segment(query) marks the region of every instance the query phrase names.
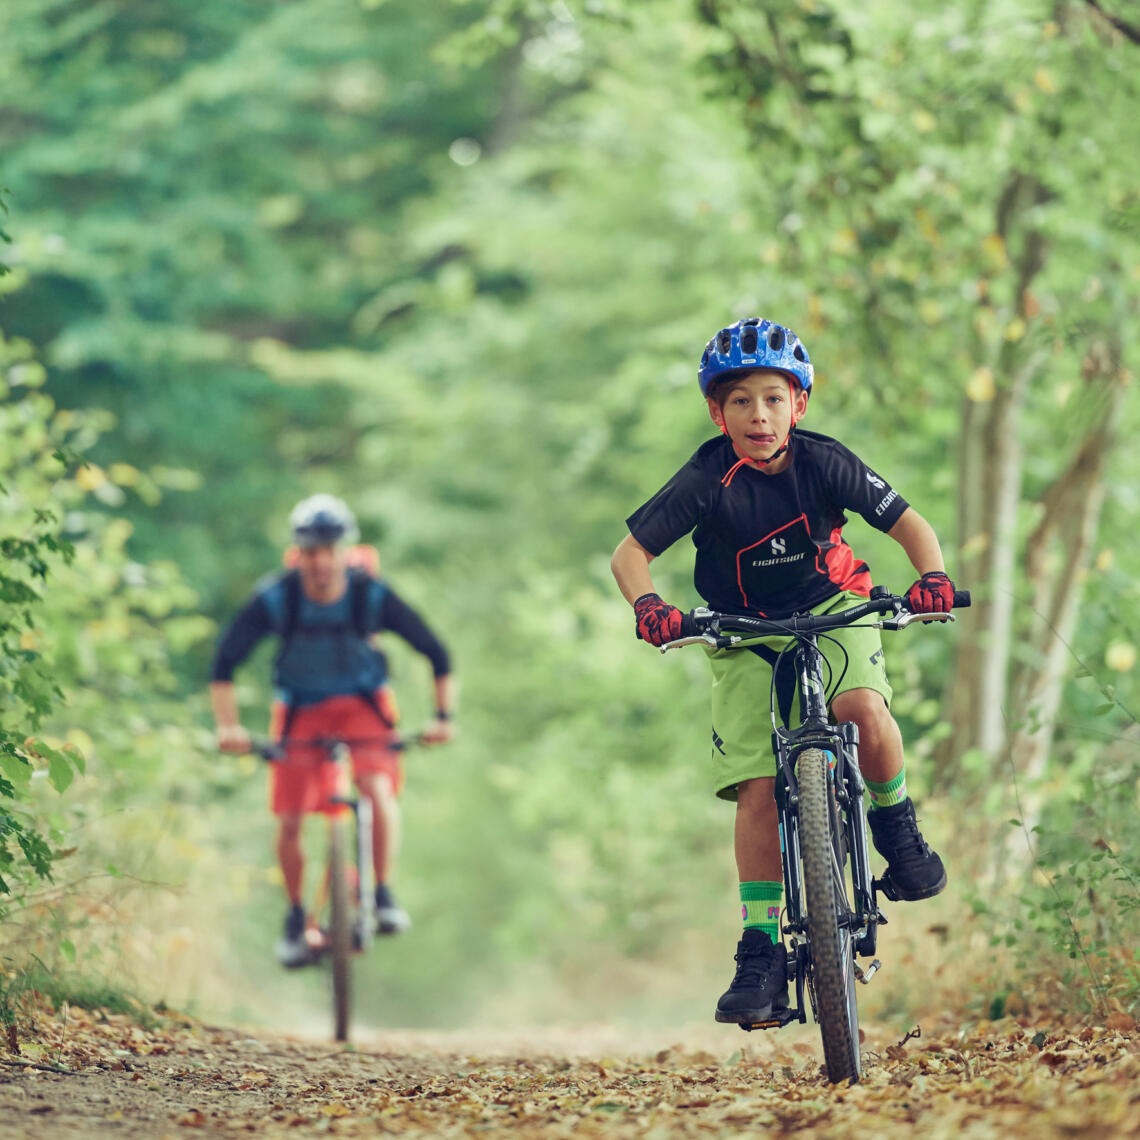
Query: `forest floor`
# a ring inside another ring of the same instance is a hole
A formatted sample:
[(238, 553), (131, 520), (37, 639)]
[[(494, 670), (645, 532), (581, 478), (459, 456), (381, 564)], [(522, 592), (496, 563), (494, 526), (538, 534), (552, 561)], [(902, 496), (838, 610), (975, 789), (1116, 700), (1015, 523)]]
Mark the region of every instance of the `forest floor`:
[[(669, 1137), (803, 1134), (815, 1137), (1060, 1137), (1140, 1135), (1140, 1033), (1132, 1019), (1118, 1012), (1103, 1025), (1060, 1025), (1023, 1020), (926, 1026), (906, 1040), (870, 1027), (863, 1045), (864, 1081), (855, 1087), (832, 1087), (823, 1077), (814, 1026), (734, 1039), (693, 1034), (680, 1044), (666, 1034), (626, 1035), (607, 1027), (479, 1035), (474, 1031), (372, 1033), (350, 1048), (305, 1039), (216, 1027), (168, 1013), (146, 1028), (122, 1014), (31, 1007), (0, 1043), (0, 1140), (65, 1137), (154, 1138), (364, 1136)], [(722, 1041), (719, 1054), (703, 1046), (710, 1040)]]

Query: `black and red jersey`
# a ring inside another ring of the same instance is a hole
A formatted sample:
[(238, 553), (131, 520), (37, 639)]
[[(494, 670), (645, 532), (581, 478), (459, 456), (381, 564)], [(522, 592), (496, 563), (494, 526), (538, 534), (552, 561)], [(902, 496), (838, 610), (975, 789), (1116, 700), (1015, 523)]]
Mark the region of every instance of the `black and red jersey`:
[(841, 533), (851, 509), (880, 531), (889, 531), (908, 507), (907, 502), (849, 449), (830, 437), (798, 429), (794, 432), (789, 466), (775, 475), (747, 466), (740, 467), (730, 440), (723, 435), (705, 442), (663, 488), (626, 520), (633, 537), (655, 557), (690, 531), (697, 551), (694, 578), (697, 592), (713, 610), (782, 618), (808, 609), (847, 589), (867, 596), (872, 583), (867, 563), (857, 560)]

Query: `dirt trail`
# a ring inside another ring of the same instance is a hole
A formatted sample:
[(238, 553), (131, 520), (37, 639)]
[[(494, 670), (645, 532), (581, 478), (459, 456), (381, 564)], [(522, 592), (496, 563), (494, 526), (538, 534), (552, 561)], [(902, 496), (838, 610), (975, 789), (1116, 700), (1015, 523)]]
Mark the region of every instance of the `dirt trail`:
[(810, 1029), (734, 1039), (695, 1032), (631, 1035), (605, 1027), (490, 1034), (397, 1032), (372, 1035), (353, 1050), (301, 1039), (215, 1028), (175, 1017), (144, 1030), (125, 1017), (72, 1010), (35, 1013), (0, 1054), (0, 1140), (65, 1137), (154, 1138), (364, 1136), (707, 1137), (803, 1132), (814, 1137), (880, 1137), (1109, 1136), (1140, 1135), (1140, 1036), (1130, 1018), (1114, 1014), (1106, 1026), (1045, 1027), (1008, 1021), (966, 1027), (932, 1026), (905, 1044), (872, 1030), (864, 1045), (865, 1081), (852, 1089), (829, 1086), (820, 1074), (820, 1052)]

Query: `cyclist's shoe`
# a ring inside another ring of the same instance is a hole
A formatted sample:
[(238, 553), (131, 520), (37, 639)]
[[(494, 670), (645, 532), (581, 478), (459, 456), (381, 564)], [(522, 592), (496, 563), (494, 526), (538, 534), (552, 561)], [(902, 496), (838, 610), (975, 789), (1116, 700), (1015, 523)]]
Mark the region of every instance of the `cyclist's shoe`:
[(296, 968), (308, 965), (312, 962), (312, 950), (305, 937), (305, 915), (303, 907), (298, 904), (291, 907), (286, 917), (282, 936), (276, 943), (275, 951), (279, 963), (286, 968)]
[(407, 912), (397, 904), (390, 889), (383, 883), (376, 887), (377, 933), (384, 935), (403, 933), (411, 927), (411, 919)]
[(776, 1011), (786, 1009), (789, 1003), (786, 952), (782, 944), (774, 944), (767, 933), (757, 929), (746, 929), (738, 945), (735, 957), (737, 968), (735, 976), (728, 990), (718, 1001), (715, 1016), (717, 1022), (747, 1025), (771, 1019)]
[(907, 901), (924, 899), (939, 894), (947, 884), (947, 875), (941, 859), (929, 846), (919, 831), (913, 803), (909, 798), (901, 803), (871, 810), (868, 815), (874, 846), (887, 860), (888, 865), (879, 883), (887, 898)]

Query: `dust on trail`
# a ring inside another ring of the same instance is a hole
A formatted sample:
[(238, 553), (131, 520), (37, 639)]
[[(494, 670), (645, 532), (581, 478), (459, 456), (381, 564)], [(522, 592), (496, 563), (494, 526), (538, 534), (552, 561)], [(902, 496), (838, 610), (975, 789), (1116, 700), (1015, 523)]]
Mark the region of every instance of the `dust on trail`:
[(733, 1037), (714, 1026), (634, 1034), (606, 1026), (487, 1033), (398, 1031), (365, 1034), (351, 1050), (318, 1041), (225, 1029), (173, 1018), (146, 1030), (122, 1016), (66, 1010), (33, 1012), (0, 1052), (0, 1140), (65, 1137), (134, 1138), (367, 1136), (658, 1137), (804, 1134), (848, 1139), (863, 1132), (885, 1137), (1108, 1136), (1140, 1135), (1140, 1035), (1131, 1017), (1114, 1013), (1104, 1025), (1043, 1026), (1013, 1022), (931, 1026), (904, 1044), (872, 1028), (864, 1044), (865, 1081), (853, 1088), (830, 1086), (822, 1076), (815, 1027)]

